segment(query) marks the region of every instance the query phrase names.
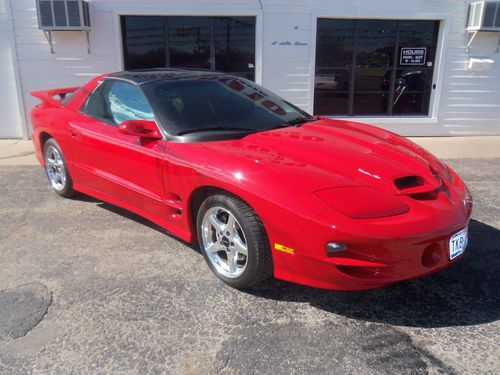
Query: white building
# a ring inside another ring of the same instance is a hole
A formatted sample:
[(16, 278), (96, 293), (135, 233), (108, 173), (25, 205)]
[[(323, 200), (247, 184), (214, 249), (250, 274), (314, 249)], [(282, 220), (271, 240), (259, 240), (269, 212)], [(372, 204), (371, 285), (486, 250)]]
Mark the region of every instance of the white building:
[[(200, 0), (90, 0), (91, 27), (88, 52), (86, 33), (77, 31), (52, 31), (53, 53), (43, 31), (38, 28), (36, 0), (0, 0), (0, 138), (30, 138), (29, 110), (38, 101), (29, 95), (32, 90), (80, 85), (98, 74), (131, 68), (175, 66), (199, 67), (230, 71), (247, 76), (309, 112), (371, 123), (408, 136), (500, 134), (500, 77), (499, 32), (479, 32), (467, 49), (471, 35), (466, 30), (468, 3), (464, 0)], [(500, 26), (500, 5), (491, 16)], [(472, 58), (481, 59), (478, 64), (468, 67)]]

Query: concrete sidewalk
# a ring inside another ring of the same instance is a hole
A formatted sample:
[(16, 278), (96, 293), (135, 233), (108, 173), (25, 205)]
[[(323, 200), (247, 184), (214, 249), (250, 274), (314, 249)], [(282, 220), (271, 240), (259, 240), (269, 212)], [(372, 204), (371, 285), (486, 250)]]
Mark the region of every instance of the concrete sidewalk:
[(441, 159), (485, 158), (500, 158), (500, 136), (467, 136), (465, 137), (409, 137), (409, 139), (418, 144), (436, 156)]
[[(500, 158), (500, 136), (469, 136), (467, 137), (412, 137), (410, 139), (423, 147), (438, 157), (444, 159), (481, 158)], [(38, 164), (37, 160), (34, 154), (34, 148), (31, 141), (19, 140), (0, 140), (0, 166), (5, 165), (34, 165)]]
[(37, 159), (34, 153), (34, 146), (32, 141), (20, 140), (0, 140), (0, 166), (11, 165), (37, 165), (38, 163)]

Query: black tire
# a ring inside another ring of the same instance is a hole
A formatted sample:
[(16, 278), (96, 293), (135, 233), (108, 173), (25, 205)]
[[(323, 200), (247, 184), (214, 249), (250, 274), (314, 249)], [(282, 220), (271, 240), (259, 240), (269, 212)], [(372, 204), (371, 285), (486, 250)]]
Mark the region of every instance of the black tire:
[[(197, 214), (197, 229), (198, 241), (203, 255), (209, 266), (218, 278), (230, 286), (239, 289), (244, 289), (252, 287), (267, 279), (273, 275), (273, 265), (268, 236), (260, 219), (251, 207), (236, 197), (228, 194), (216, 194), (208, 197), (201, 205)], [(240, 276), (236, 277), (227, 277), (220, 273), (212, 263), (209, 258), (203, 242), (202, 231), (202, 222), (206, 212), (214, 207), (221, 207), (229, 211), (236, 219), (245, 237), (248, 254), (246, 261), (246, 268)]]
[[(45, 165), (45, 169), (49, 183), (55, 192), (59, 195), (67, 198), (73, 196), (76, 192), (73, 188), (73, 181), (69, 172), (66, 161), (63, 154), (61, 149), (57, 142), (53, 138), (49, 138), (45, 143), (43, 149), (43, 154)], [(60, 188), (56, 188), (52, 182), (49, 173), (49, 163), (48, 165), (49, 152), (53, 149), (57, 150), (61, 158), (63, 165), (62, 167), (64, 171), (65, 175), (65, 181)]]

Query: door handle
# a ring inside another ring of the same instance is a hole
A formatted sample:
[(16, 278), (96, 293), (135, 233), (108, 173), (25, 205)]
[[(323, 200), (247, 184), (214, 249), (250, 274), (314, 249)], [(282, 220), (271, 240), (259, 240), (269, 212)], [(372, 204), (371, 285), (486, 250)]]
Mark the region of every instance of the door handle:
[(77, 138), (81, 136), (81, 133), (78, 131), (71, 129), (70, 132), (71, 136), (75, 138)]

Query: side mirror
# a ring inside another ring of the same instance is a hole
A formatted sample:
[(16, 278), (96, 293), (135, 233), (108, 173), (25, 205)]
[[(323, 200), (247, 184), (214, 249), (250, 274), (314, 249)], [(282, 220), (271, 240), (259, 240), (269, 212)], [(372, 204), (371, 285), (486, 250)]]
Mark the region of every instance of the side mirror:
[(129, 120), (123, 122), (119, 124), (118, 129), (120, 133), (139, 137), (143, 139), (152, 139), (150, 140), (158, 139), (162, 139), (163, 137), (155, 121), (149, 120)]

